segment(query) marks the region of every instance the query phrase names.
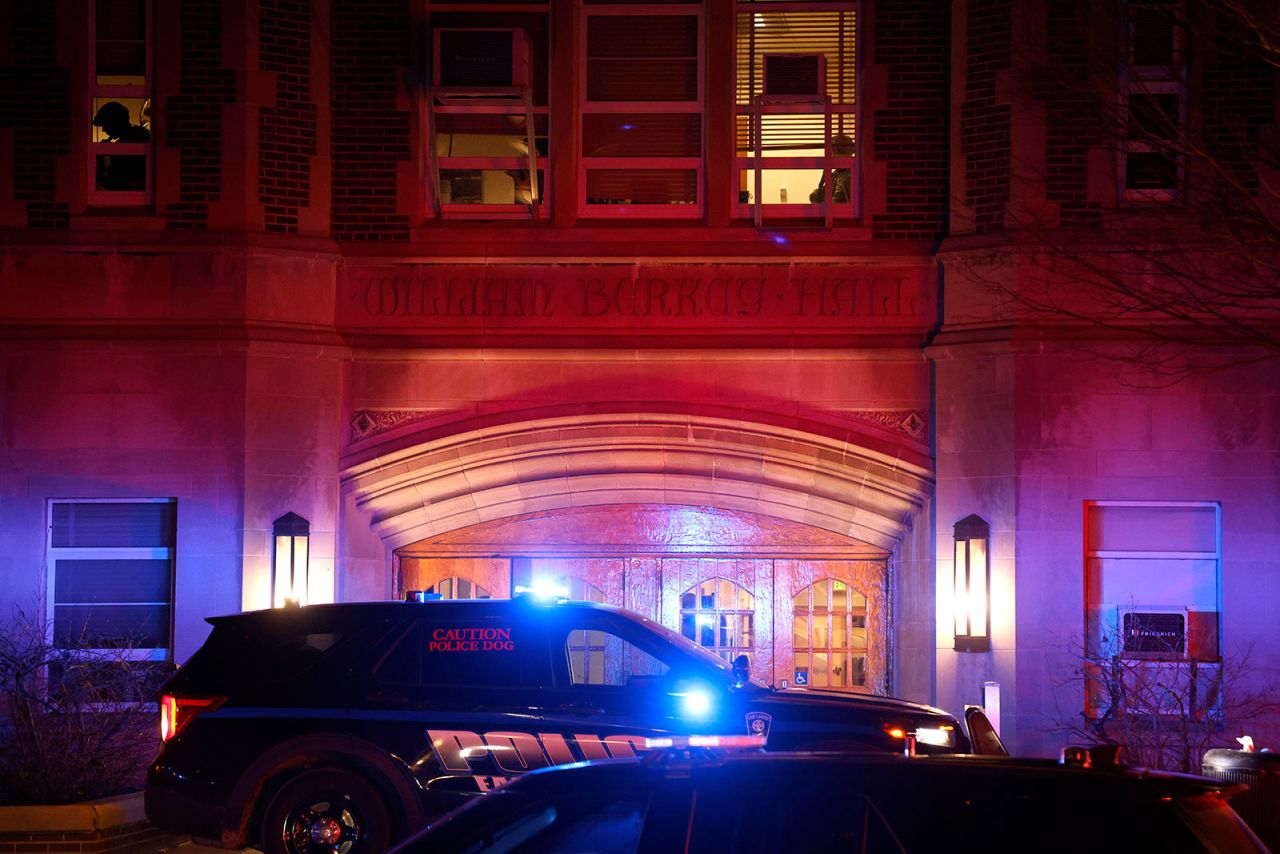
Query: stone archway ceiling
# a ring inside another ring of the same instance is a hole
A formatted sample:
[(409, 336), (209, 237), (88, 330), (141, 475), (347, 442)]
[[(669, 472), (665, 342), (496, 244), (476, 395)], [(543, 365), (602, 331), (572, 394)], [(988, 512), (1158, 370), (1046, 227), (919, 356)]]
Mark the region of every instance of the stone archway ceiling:
[(360, 462), (345, 469), (344, 484), (353, 491), (359, 507), (372, 515), (374, 529), (392, 548), (493, 519), (548, 510), (616, 504), (663, 504), (713, 507), (764, 514), (824, 529), (889, 549), (900, 540), (928, 491), (930, 474), (926, 469), (876, 450), (789, 427), (703, 415), (648, 413), (575, 414), (487, 426), (425, 441)]

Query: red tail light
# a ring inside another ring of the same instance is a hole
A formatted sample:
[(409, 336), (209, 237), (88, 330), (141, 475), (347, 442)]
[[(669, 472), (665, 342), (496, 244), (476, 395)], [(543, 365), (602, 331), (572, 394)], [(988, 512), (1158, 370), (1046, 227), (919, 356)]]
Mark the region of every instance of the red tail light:
[(162, 741), (167, 742), (177, 735), (198, 714), (218, 708), (225, 701), (225, 697), (176, 697), (172, 695), (164, 695), (160, 702), (160, 721)]

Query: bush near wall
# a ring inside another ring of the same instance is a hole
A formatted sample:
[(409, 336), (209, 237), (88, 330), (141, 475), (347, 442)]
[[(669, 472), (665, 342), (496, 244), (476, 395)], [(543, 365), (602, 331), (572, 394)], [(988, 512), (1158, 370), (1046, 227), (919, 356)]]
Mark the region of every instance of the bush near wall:
[(111, 650), (89, 652), (56, 648), (47, 620), (18, 611), (0, 638), (0, 698), (4, 706), (0, 722), (0, 804), (66, 804), (109, 797), (140, 788), (147, 764), (158, 751), (158, 720), (154, 704), (157, 681), (164, 674), (153, 664), (131, 660), (127, 643)]

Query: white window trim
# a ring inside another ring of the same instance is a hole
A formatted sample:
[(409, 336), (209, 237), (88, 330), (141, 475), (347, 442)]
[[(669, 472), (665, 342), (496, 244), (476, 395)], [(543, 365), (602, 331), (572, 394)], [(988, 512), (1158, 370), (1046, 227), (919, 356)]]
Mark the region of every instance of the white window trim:
[[(157, 503), (174, 505), (176, 513), (176, 500), (169, 498), (56, 498), (47, 500), (46, 513), (45, 565), (45, 607), (47, 642), (51, 648), (64, 649), (70, 653), (103, 654), (113, 655), (125, 660), (162, 662), (171, 661), (173, 656), (173, 614), (176, 602), (173, 567), (176, 559), (176, 547), (164, 548), (54, 548), (53, 543), (53, 507), (59, 504), (105, 504), (109, 503), (130, 504)], [(121, 559), (168, 559), (170, 563), (170, 599), (165, 602), (93, 603), (104, 606), (115, 604), (144, 605), (165, 605), (169, 607), (168, 645), (164, 647), (127, 649), (81, 647), (69, 648), (57, 647), (54, 628), (56, 589), (55, 582), (57, 558), (83, 559), (101, 557)]]

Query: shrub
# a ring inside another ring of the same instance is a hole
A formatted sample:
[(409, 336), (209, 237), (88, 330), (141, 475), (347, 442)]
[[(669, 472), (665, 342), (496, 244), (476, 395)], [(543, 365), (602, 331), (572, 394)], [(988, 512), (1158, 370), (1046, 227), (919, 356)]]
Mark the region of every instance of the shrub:
[(112, 796), (140, 786), (146, 766), (158, 747), (158, 728), (154, 700), (158, 681), (171, 666), (133, 660), (127, 645), (111, 650), (67, 650), (54, 646), (48, 621), (17, 610), (6, 632), (0, 633), (0, 695), (5, 707), (0, 718), (0, 804), (59, 804)]

